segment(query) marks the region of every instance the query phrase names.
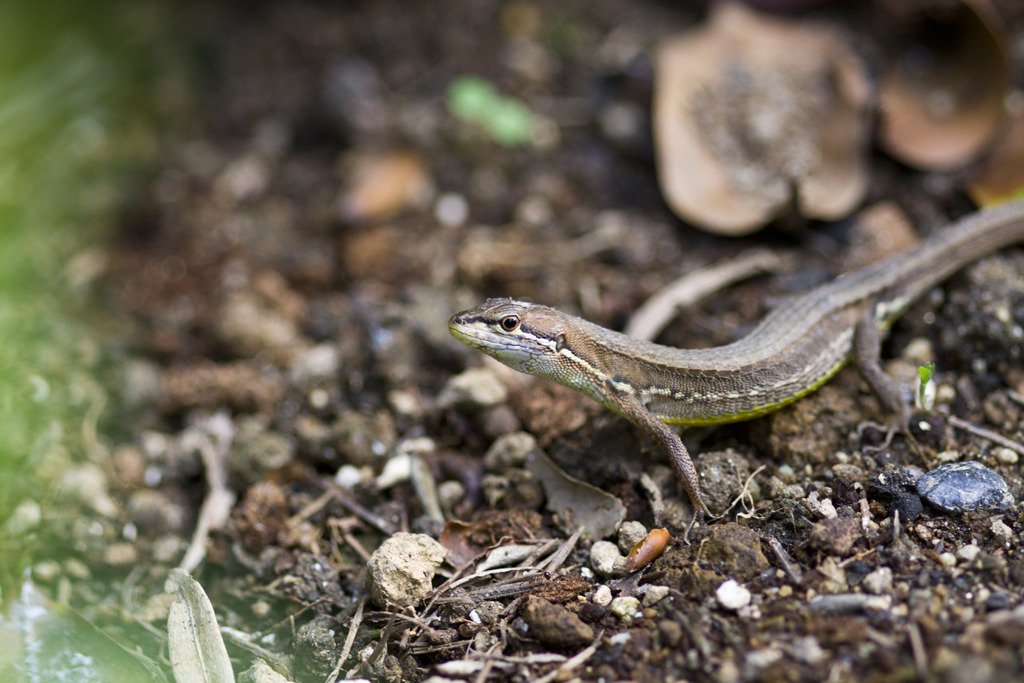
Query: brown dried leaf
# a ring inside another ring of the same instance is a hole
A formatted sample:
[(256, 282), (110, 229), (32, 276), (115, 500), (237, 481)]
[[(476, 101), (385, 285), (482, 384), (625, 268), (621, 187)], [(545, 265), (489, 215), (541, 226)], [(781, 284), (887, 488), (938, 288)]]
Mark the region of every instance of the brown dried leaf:
[(348, 173), (350, 180), (348, 189), (343, 193), (338, 202), (338, 212), (344, 220), (355, 222), (379, 220), (395, 214), (402, 210), (425, 202), (433, 192), (433, 183), (426, 165), (419, 156), (406, 152), (395, 152), (384, 154), (369, 154), (353, 159)]
[(918, 13), (904, 18), (903, 32), (911, 36), (898, 41), (902, 51), (892, 58), (882, 80), (879, 93), (883, 115), (880, 130), (881, 145), (891, 154), (902, 162), (927, 170), (947, 170), (974, 161), (999, 133), (1005, 118), (1003, 102), (1009, 83), (1010, 59), (1006, 44), (1005, 30), (988, 0), (965, 0), (951, 11), (941, 12), (947, 6), (924, 3)]
[(803, 216), (826, 219), (840, 218), (855, 208), (867, 189), (868, 109), (872, 95), (865, 68), (842, 34), (822, 23), (769, 18), (739, 5), (727, 3), (716, 6), (709, 27), (667, 42), (658, 53), (654, 121), (660, 183), (668, 204), (682, 217), (716, 233), (741, 235), (752, 232), (794, 205)]
[(547, 499), (547, 508), (554, 513), (570, 513), (574, 522), (585, 527), (585, 533), (595, 540), (610, 536), (618, 528), (625, 516), (626, 508), (618, 498), (587, 483), (569, 476), (542, 452), (538, 451), (531, 455), (528, 464), (528, 469), (544, 488)]

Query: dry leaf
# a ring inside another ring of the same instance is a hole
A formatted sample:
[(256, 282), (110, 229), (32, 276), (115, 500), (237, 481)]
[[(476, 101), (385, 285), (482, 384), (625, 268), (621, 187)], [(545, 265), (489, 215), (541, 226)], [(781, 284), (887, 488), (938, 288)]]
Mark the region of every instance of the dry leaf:
[(172, 605), (168, 619), (168, 648), (175, 680), (179, 683), (233, 683), (235, 679), (232, 667), (212, 605), (201, 585), (182, 569), (171, 570), (165, 590), (176, 593), (178, 600)]
[(338, 210), (342, 218), (351, 222), (371, 221), (386, 218), (412, 206), (423, 204), (433, 194), (433, 183), (425, 164), (419, 156), (406, 152), (394, 152), (383, 154), (369, 154), (358, 156), (350, 161), (348, 188), (339, 199)]
[(769, 18), (737, 4), (716, 5), (708, 27), (665, 43), (658, 52), (654, 120), (660, 185), (668, 203), (681, 217), (714, 232), (737, 235), (750, 233), (793, 206), (805, 217), (836, 220), (854, 210), (867, 189), (868, 112), (872, 93), (865, 69), (842, 33), (823, 23)]
[(903, 36), (893, 43), (901, 46), (901, 51), (891, 59), (880, 87), (882, 118), (880, 129), (881, 145), (891, 154), (904, 163), (927, 170), (946, 170), (964, 165), (976, 159), (995, 138), (1004, 122), (1004, 99), (1009, 83), (1010, 61), (1004, 31), (998, 16), (988, 0), (969, 0), (959, 3), (951, 12), (946, 4), (930, 5), (925, 2), (915, 14), (901, 17), (897, 24)]
[(592, 485), (569, 476), (542, 452), (538, 451), (531, 455), (528, 464), (528, 469), (543, 487), (547, 498), (547, 508), (554, 513), (570, 512), (574, 524), (582, 525), (587, 535), (596, 540), (609, 536), (615, 532), (625, 516), (626, 510), (622, 502), (616, 497)]

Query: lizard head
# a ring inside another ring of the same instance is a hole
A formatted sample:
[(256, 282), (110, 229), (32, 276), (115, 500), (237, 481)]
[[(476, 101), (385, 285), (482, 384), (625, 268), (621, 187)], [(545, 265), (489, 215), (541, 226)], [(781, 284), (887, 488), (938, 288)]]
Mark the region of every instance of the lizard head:
[(458, 313), (449, 320), (449, 330), (454, 337), (465, 344), (495, 358), (506, 365), (522, 372), (551, 378), (558, 369), (557, 358), (566, 344), (565, 315), (551, 308), (513, 299), (490, 299), (480, 306)]

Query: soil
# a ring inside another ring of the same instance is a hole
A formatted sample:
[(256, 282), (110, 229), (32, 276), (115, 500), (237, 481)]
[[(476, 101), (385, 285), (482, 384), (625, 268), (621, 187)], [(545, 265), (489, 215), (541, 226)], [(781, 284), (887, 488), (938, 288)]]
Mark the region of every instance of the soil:
[[(114, 446), (102, 469), (114, 508), (76, 507), (51, 533), (88, 571), (38, 580), (47, 591), (69, 581), (68, 600), (86, 618), (137, 652), (166, 667), (164, 580), (186, 551), (211, 484), (209, 451), (225, 464), (230, 517), (210, 535), (195, 576), (209, 596), (221, 625), (235, 630), (227, 645), (237, 674), (261, 658), (297, 682), (348, 676), (373, 680), (744, 680), (1018, 680), (1024, 676), (1024, 522), (1019, 504), (1004, 513), (951, 515), (918, 504), (911, 481), (944, 457), (981, 461), (1002, 475), (1017, 501), (1024, 495), (1016, 453), (947, 424), (950, 413), (1018, 440), (1024, 429), (1019, 343), (1005, 314), (1024, 305), (1020, 252), (997, 255), (923, 299), (898, 323), (885, 347), (893, 374), (914, 373), (919, 355), (932, 356), (939, 369), (939, 405), (925, 434), (884, 443), (884, 431), (860, 426), (887, 418), (852, 367), (807, 399), (753, 422), (685, 433), (718, 508), (742, 499), (720, 522), (696, 528), (684, 544), (689, 507), (662, 454), (624, 422), (571, 390), (506, 372), (448, 336), (448, 316), (494, 295), (541, 301), (619, 330), (641, 302), (686, 271), (729, 259), (753, 245), (794, 252), (793, 268), (728, 287), (678, 318), (659, 341), (686, 347), (714, 346), (740, 337), (774, 304), (845, 270), (852, 220), (825, 225), (789, 218), (743, 240), (717, 237), (685, 225), (669, 212), (657, 189), (649, 122), (654, 45), (700, 20), (700, 8), (655, 2), (382, 2), (265, 4), (186, 8), (196, 79), (150, 178), (120, 218), (101, 291), (114, 322), (105, 431)], [(587, 508), (553, 510), (530, 461), (543, 453), (569, 475), (615, 496), (629, 521), (669, 530), (670, 547), (659, 559), (627, 576), (616, 565), (599, 574)], [(425, 599), (401, 607), (375, 603), (367, 586), (367, 558), (400, 530), (442, 540), (450, 559), (437, 567)], [(868, 204), (894, 206), (925, 233), (970, 210), (958, 176), (916, 173), (878, 156)], [(473, 75), (526, 104), (543, 132), (531, 146), (507, 147), (446, 108), (445, 91), (456, 78)], [(526, 550), (485, 573), (478, 563), (498, 546)], [(838, 17), (863, 32), (869, 17)]]

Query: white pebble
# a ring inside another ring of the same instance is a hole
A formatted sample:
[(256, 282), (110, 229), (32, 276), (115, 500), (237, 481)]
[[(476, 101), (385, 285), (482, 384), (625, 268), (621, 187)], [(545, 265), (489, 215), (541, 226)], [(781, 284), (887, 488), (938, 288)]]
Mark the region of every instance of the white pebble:
[(461, 194), (453, 193), (445, 193), (440, 196), (435, 204), (434, 211), (435, 220), (440, 224), (448, 227), (462, 225), (467, 220), (469, 212), (469, 208), (467, 200)]
[(606, 541), (597, 541), (592, 545), (590, 553), (591, 564), (597, 573), (602, 576), (612, 576), (615, 572), (616, 560), (623, 560), (622, 556), (617, 546), (613, 543)]
[(358, 467), (350, 464), (345, 464), (339, 468), (335, 475), (334, 480), (337, 485), (344, 489), (350, 489), (362, 482), (362, 473)]
[(1003, 447), (995, 447), (992, 452), (993, 456), (1002, 464), (1012, 465), (1018, 463), (1019, 459), (1018, 453), (1009, 448)]
[(602, 584), (596, 588), (590, 602), (596, 605), (603, 607), (608, 607), (612, 601), (612, 593), (610, 588), (606, 585)]
[(724, 608), (735, 611), (740, 609), (751, 603), (752, 596), (751, 592), (737, 581), (731, 579), (722, 583), (716, 591), (716, 596), (719, 602)]

